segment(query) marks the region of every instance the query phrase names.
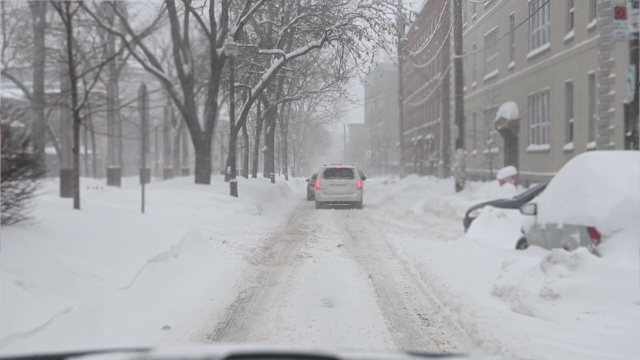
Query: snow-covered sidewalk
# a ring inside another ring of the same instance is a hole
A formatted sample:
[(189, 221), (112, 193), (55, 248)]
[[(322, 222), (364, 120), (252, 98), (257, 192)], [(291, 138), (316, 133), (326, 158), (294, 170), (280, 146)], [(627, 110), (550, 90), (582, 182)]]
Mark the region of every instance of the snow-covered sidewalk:
[[(44, 183), (33, 214), (35, 222), (2, 228), (0, 310), (0, 352), (87, 348), (152, 344), (159, 344), (169, 333), (173, 339), (187, 338), (198, 323), (203, 323), (207, 314), (201, 313), (230, 288), (245, 264), (243, 257), (282, 222), (302, 197), (283, 180), (271, 185), (268, 179), (239, 180), (240, 199), (228, 196), (228, 185), (219, 177), (214, 177), (212, 186), (194, 185), (191, 177), (153, 183), (147, 186), (146, 214), (140, 214), (140, 189), (136, 178), (126, 178), (121, 189), (104, 187), (104, 181), (82, 179), (82, 211), (71, 210), (71, 201), (57, 197), (57, 182)], [(294, 188), (301, 188), (305, 183), (297, 179), (292, 181)]]

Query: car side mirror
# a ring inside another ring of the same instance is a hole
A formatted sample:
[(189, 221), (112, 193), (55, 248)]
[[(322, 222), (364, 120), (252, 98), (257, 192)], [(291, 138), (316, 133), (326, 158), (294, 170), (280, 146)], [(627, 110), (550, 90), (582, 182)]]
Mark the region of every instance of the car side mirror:
[(521, 214), (530, 216), (534, 216), (537, 215), (537, 204), (535, 203), (528, 203), (521, 206), (520, 209)]
[(310, 183), (310, 179), (309, 179), (304, 180), (308, 183), (309, 181)]

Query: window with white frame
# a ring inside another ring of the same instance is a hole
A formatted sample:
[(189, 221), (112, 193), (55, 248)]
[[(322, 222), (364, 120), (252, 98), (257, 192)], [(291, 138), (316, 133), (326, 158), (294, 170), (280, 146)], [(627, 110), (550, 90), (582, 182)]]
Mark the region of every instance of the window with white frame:
[(597, 16), (597, 0), (589, 0), (589, 18), (590, 22), (596, 20)]
[(574, 28), (575, 18), (575, 7), (574, 0), (567, 0), (567, 16), (566, 23), (567, 27), (566, 31), (567, 33), (571, 32)]
[(485, 71), (485, 75), (487, 75), (498, 70), (498, 26), (485, 35), (484, 39)]
[(588, 90), (589, 102), (588, 135), (589, 141), (591, 142), (595, 141), (596, 117), (596, 104), (597, 100), (596, 95), (596, 81), (595, 72), (588, 73)]
[(509, 56), (510, 62), (514, 62), (515, 60), (515, 16), (512, 12), (509, 17), (509, 50), (510, 48)]
[(530, 137), (529, 141), (530, 145), (549, 145), (550, 108), (549, 104), (550, 98), (550, 90), (544, 90), (539, 92), (529, 95), (528, 102), (529, 107), (528, 111), (529, 115), (529, 125), (530, 129), (529, 133)]
[(477, 75), (477, 67), (476, 56), (477, 48), (476, 43), (473, 43), (472, 48), (472, 63), (473, 61), (472, 68), (472, 83), (476, 83)]
[(574, 90), (573, 81), (566, 81), (565, 84), (565, 108), (566, 130), (565, 143), (572, 143), (574, 140)]
[(550, 38), (550, 4), (549, 0), (531, 0), (529, 3), (529, 18), (530, 40), (530, 50), (534, 50), (546, 45), (549, 44)]

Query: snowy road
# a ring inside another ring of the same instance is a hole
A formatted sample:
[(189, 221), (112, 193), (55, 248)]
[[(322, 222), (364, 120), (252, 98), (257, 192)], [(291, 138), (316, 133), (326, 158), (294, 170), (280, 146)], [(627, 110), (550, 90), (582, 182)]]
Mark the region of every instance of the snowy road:
[(345, 210), (315, 210), (312, 203), (303, 203), (276, 234), (266, 240), (261, 248), (250, 259), (250, 266), (245, 270), (238, 283), (238, 293), (233, 295), (221, 314), (217, 314), (214, 328), (208, 340), (212, 342), (239, 342), (287, 344), (306, 346), (351, 347), (375, 349), (397, 349), (446, 352), (464, 352), (470, 347), (461, 332), (447, 320), (438, 302), (423, 283), (415, 278), (405, 262), (398, 258), (384, 236), (393, 225), (384, 221), (379, 213), (383, 209)]

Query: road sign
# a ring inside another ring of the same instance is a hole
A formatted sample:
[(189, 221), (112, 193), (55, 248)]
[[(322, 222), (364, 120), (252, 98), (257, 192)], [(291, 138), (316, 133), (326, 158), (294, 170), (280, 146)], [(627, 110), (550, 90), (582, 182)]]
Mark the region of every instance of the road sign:
[(630, 32), (629, 27), (628, 14), (626, 5), (614, 5), (613, 10), (613, 41), (628, 41)]

